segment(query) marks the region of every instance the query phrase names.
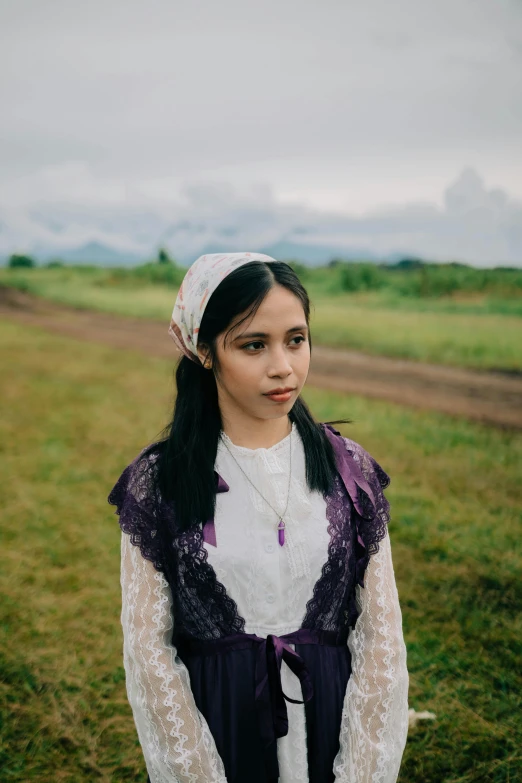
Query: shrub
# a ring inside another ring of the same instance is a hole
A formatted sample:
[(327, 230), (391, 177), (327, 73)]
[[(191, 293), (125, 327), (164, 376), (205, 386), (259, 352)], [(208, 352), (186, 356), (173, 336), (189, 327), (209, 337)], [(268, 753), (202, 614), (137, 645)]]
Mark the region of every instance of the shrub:
[(293, 270), (298, 277), (302, 280), (307, 276), (308, 268), (305, 264), (296, 260), (292, 260), (287, 262), (288, 264)]
[(338, 265), (340, 286), (343, 291), (356, 291), (377, 289), (385, 285), (385, 272), (379, 267), (372, 263), (343, 263)]
[(9, 257), (8, 263), (8, 268), (32, 268), (36, 266), (36, 264), (33, 258), (27, 255), (19, 254), (14, 254)]
[(165, 248), (160, 248), (158, 252), (158, 256), (157, 261), (160, 264), (169, 264), (173, 263), (173, 259), (170, 256), (168, 252)]

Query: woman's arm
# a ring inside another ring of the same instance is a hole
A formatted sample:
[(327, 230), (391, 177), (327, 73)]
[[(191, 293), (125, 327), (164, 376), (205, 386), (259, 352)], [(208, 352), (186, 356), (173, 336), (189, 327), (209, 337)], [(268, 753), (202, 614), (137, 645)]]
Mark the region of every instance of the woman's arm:
[(364, 576), (364, 587), (356, 586), (357, 600), (360, 613), (354, 628), (350, 633), (348, 643), (352, 656), (352, 673), (348, 683), (344, 702), (340, 736), (340, 748), (334, 763), (335, 783), (396, 783), (408, 734), (408, 695), (409, 679), (406, 662), (407, 656), (402, 629), (402, 617), (394, 575), (389, 532), (379, 543), (379, 551), (370, 557)]
[(151, 561), (144, 558), (137, 546), (133, 545), (129, 534), (122, 532), (121, 551), (122, 624), (124, 641), (124, 663), (128, 696), (151, 783), (226, 783), (224, 767), (205, 718), (197, 709), (191, 689), (188, 670), (177, 655), (176, 649), (171, 643), (173, 623), (172, 614), (172, 593), (164, 574), (156, 569)]

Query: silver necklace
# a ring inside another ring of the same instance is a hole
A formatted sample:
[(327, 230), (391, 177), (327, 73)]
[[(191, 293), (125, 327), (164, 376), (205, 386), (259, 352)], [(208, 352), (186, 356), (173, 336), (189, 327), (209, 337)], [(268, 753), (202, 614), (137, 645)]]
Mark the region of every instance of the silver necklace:
[(284, 511), (281, 515), (264, 496), (251, 480), (233, 454), (222, 436), (221, 439), (222, 441), (236, 463), (247, 479), (270, 507), (274, 510), (279, 520), (277, 528), (278, 532), (278, 541), (280, 546), (283, 546), (285, 542), (285, 523), (283, 519), (287, 509), (289, 500), (291, 475), (292, 445), (291, 439), (293, 427), (292, 427), (289, 438), (290, 458), (289, 477), (287, 499)]

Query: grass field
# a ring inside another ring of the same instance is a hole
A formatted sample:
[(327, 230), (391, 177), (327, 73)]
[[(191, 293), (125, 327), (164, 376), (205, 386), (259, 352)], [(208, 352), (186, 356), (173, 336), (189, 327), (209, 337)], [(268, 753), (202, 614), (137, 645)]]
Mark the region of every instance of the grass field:
[[(2, 366), (11, 368), (0, 379), (4, 413), (0, 421), (0, 442), (3, 486), (0, 650), (2, 735), (0, 743), (1, 781), (144, 783), (146, 774), (125, 690), (121, 648), (118, 521), (105, 498), (123, 468), (165, 425), (172, 402), (172, 365), (167, 361), (42, 333), (0, 320), (0, 351)], [(437, 717), (410, 730), (399, 783), (510, 783), (522, 779), (521, 618), (520, 465), (522, 461), (522, 436), (386, 404), (307, 388), (304, 396), (319, 420), (348, 416), (356, 421), (340, 430), (363, 444), (393, 477), (388, 493), (393, 513), (390, 529), (397, 583), (402, 607), (410, 677), (410, 708), (433, 711)]]
[[(522, 288), (513, 285), (511, 296), (506, 288), (481, 291), (460, 290), (447, 295), (425, 297), (401, 294), (401, 289), (359, 290), (351, 293), (335, 286), (334, 270), (304, 272), (303, 280), (312, 298), (312, 336), (317, 344), (360, 350), (368, 353), (480, 369), (522, 370)], [(177, 270), (170, 283), (155, 278), (150, 272), (141, 274), (132, 270), (115, 270), (84, 267), (66, 267), (52, 269), (0, 270), (0, 283), (7, 283), (55, 301), (79, 307), (169, 321), (177, 292)]]

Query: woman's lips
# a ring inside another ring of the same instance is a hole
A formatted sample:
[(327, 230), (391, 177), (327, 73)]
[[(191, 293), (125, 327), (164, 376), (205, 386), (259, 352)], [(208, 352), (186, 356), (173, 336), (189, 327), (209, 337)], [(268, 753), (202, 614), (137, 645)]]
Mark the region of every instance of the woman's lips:
[(289, 400), (294, 390), (290, 390), (290, 391), (283, 393), (274, 394), (270, 394), (264, 395), (268, 398), (274, 401), (279, 402), (284, 402)]

